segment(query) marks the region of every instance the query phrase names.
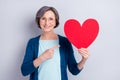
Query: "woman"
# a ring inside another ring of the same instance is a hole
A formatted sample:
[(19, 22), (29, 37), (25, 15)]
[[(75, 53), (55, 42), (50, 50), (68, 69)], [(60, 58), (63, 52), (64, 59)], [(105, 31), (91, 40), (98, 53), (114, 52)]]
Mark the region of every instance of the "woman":
[(71, 44), (68, 40), (68, 39), (55, 33), (54, 32), (54, 28), (56, 28), (59, 24), (59, 16), (57, 11), (55, 8), (47, 6), (44, 6), (37, 12), (36, 17), (36, 21), (39, 27), (42, 31), (42, 33), (40, 36), (30, 39), (27, 45), (26, 50), (26, 54), (25, 54), (23, 62), (21, 68), (22, 74), (25, 76), (30, 74), (30, 80), (68, 80), (67, 73), (67, 66), (69, 70), (73, 75), (76, 75), (82, 70), (85, 63), (89, 56), (89, 54), (88, 50), (84, 48), (78, 49), (79, 54), (83, 57), (79, 63), (76, 63), (76, 61), (74, 55), (73, 49)]

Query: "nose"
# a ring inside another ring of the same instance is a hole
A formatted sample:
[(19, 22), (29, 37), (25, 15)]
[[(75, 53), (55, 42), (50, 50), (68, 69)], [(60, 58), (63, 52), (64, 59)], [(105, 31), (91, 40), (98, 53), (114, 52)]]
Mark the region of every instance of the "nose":
[(49, 20), (47, 18), (45, 21), (46, 26), (47, 25), (49, 24)]

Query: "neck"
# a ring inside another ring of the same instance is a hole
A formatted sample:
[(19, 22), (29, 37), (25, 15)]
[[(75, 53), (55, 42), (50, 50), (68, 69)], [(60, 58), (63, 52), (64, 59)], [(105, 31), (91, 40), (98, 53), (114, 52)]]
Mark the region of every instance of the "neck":
[(58, 39), (57, 34), (56, 34), (53, 32), (43, 32), (41, 35), (41, 39), (46, 40), (53, 40)]

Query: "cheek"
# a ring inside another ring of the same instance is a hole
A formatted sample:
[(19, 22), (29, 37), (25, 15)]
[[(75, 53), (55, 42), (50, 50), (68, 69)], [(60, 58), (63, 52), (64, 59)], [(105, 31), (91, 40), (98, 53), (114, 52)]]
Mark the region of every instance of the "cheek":
[(39, 25), (41, 26), (45, 24), (44, 23), (43, 21), (39, 21)]
[(53, 25), (56, 26), (56, 22), (54, 22)]
[(54, 21), (53, 20), (52, 25), (56, 26), (56, 21)]

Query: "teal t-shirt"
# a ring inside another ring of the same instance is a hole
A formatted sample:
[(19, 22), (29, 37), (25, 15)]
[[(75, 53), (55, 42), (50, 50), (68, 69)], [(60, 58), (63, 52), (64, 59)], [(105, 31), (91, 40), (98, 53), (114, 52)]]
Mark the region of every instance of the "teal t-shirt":
[[(59, 48), (57, 48), (54, 50), (54, 54), (52, 58), (45, 61), (39, 66), (38, 73), (38, 80), (61, 80), (61, 75), (60, 60), (60, 55)], [(40, 56), (44, 51), (57, 45), (59, 45), (59, 40), (39, 40), (39, 49), (38, 56)]]

